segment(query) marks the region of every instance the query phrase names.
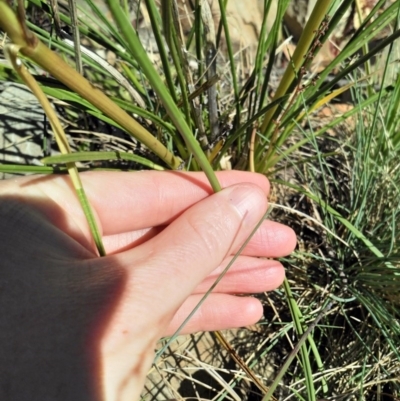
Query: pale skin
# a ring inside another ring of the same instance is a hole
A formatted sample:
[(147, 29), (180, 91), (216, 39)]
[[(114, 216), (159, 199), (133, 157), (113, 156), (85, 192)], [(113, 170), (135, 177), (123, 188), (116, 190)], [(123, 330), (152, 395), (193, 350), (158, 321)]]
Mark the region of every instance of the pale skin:
[[(67, 176), (48, 177), (36, 176), (0, 182), (0, 400), (130, 401), (138, 399), (153, 359), (157, 341), (162, 337), (173, 334), (211, 285), (249, 235), (266, 211), (269, 184), (266, 178), (257, 174), (231, 171), (216, 174), (224, 190), (214, 195), (203, 173), (154, 172), (122, 173), (103, 172), (83, 174), (82, 180), (102, 233), (108, 257), (98, 257), (84, 216)], [(218, 330), (255, 324), (262, 317), (262, 305), (256, 298), (242, 295), (272, 290), (281, 284), (285, 273), (282, 264), (271, 258), (286, 256), (295, 248), (295, 234), (290, 228), (272, 221), (264, 221), (235, 263), (202, 307), (185, 327), (183, 333)]]

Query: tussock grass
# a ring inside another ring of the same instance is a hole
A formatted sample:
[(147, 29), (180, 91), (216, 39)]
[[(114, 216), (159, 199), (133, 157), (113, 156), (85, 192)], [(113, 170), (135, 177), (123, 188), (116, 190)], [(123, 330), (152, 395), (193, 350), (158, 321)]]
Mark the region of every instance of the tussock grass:
[[(40, 0), (28, 0), (28, 16), (39, 15), (26, 23), (42, 42), (59, 54), (58, 58), (44, 48), (26, 40), (17, 25), (10, 25), (13, 13), (4, 0), (0, 0), (0, 24), (14, 43), (22, 45), (20, 58), (50, 98), (63, 102), (59, 110), (70, 125), (67, 133), (81, 152), (46, 157), (42, 166), (0, 165), (0, 170), (51, 173), (75, 162), (79, 168), (96, 168), (100, 160), (108, 160), (102, 167), (117, 169), (126, 168), (137, 168), (205, 170), (215, 190), (220, 190), (213, 171), (229, 167), (254, 170), (268, 175), (274, 185), (272, 217), (293, 226), (299, 237), (299, 246), (295, 253), (283, 261), (287, 269), (287, 279), (282, 289), (260, 296), (265, 305), (265, 319), (256, 327), (225, 333), (236, 352), (267, 389), (263, 391), (238, 367), (209, 333), (180, 339), (169, 345), (156, 362), (143, 395), (144, 400), (193, 398), (218, 400), (271, 399), (297, 399), (301, 400), (342, 399), (394, 400), (400, 396), (400, 298), (399, 197), (400, 178), (399, 155), (400, 139), (397, 112), (400, 101), (400, 77), (398, 69), (399, 1), (377, 1), (370, 13), (364, 16), (359, 1), (317, 1), (295, 49), (283, 45), (282, 21), (291, 2), (265, 0), (265, 12), (256, 53), (245, 56), (231, 39), (225, 1), (219, 1), (221, 20), (214, 31), (208, 7), (198, 0), (192, 3), (194, 18), (191, 31), (183, 37), (176, 2), (163, 0), (160, 6), (152, 0), (134, 6), (146, 8), (151, 26), (151, 33), (134, 29), (128, 5), (109, 0), (110, 19), (96, 2), (86, 0), (76, 25), (67, 10), (60, 6), (58, 15), (52, 15), (51, 8)], [(355, 13), (346, 25), (351, 27), (333, 57), (316, 73), (314, 62), (319, 53), (336, 45), (333, 41), (351, 11)], [(88, 128), (92, 120), (99, 121), (121, 134), (111, 145), (100, 143)], [(0, 80), (18, 81), (18, 77), (9, 64), (0, 63)], [(76, 74), (74, 80), (58, 73), (59, 68), (79, 69), (80, 59), (83, 64), (83, 74), (91, 83)], [(81, 47), (72, 48), (73, 37), (67, 37), (59, 30), (63, 25), (80, 36)], [(98, 102), (89, 87), (93, 84), (109, 96)], [(335, 111), (344, 92), (349, 106)], [(74, 134), (77, 119), (87, 128)], [(101, 58), (97, 53), (101, 50), (111, 57)], [(48, 70), (52, 76), (43, 78), (43, 70)], [(275, 20), (268, 32), (266, 22)]]

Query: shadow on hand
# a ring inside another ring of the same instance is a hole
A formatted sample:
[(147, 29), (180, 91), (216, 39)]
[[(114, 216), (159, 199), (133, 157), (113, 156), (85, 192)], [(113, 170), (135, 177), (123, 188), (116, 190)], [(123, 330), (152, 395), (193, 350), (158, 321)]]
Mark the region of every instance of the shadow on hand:
[(100, 339), (124, 289), (126, 274), (113, 257), (99, 258), (79, 243), (79, 238), (72, 238), (61, 229), (69, 224), (61, 208), (49, 200), (3, 196), (0, 200), (0, 348), (0, 400), (60, 400), (97, 400), (102, 398), (99, 379), (102, 371), (100, 359)]

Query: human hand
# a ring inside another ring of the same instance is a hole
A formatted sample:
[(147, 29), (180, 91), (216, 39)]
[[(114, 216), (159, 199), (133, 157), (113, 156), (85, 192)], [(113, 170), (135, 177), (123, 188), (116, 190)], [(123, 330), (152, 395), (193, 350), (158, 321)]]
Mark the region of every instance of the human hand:
[[(67, 177), (30, 177), (2, 182), (0, 186), (0, 303), (2, 311), (0, 318), (0, 399), (113, 401), (137, 399), (153, 357), (156, 341), (162, 336), (171, 335), (191, 311), (228, 263), (266, 211), (269, 186), (264, 176), (242, 172), (220, 172), (218, 178), (225, 189), (214, 195), (203, 173), (154, 172), (82, 174), (82, 179), (87, 195), (96, 215), (108, 255), (102, 258), (97, 257), (86, 220)], [(265, 221), (211, 295), (184, 329), (185, 333), (203, 330), (216, 330), (253, 324), (262, 316), (261, 302), (251, 297), (237, 297), (233, 295), (271, 290), (281, 283), (285, 273), (279, 262), (258, 257), (279, 257), (290, 253), (295, 245), (295, 236), (292, 230), (278, 223)]]

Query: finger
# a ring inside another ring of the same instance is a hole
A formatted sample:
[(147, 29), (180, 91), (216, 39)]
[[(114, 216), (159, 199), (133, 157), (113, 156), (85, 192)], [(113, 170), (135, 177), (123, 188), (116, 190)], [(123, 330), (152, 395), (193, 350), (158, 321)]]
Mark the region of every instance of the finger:
[(241, 255), (275, 258), (285, 256), (289, 254), (295, 249), (297, 240), (295, 232), (290, 227), (270, 220), (265, 220), (253, 236), (243, 251)]
[[(292, 229), (279, 223), (267, 220), (262, 223), (262, 224), (243, 251), (242, 255), (263, 257), (272, 258), (282, 257), (289, 254), (295, 249), (296, 243), (296, 235)], [(106, 236), (103, 238), (107, 254), (111, 254), (130, 249), (154, 237), (166, 227), (160, 226), (149, 229), (143, 229), (125, 233)]]
[[(178, 216), (189, 207), (213, 193), (212, 189), (204, 173), (162, 172), (144, 171), (139, 173), (118, 175), (114, 173), (112, 178), (107, 176), (108, 190), (102, 190), (102, 185), (97, 185), (97, 181), (105, 181), (103, 177), (95, 178), (89, 177), (85, 182), (86, 190), (101, 219), (104, 233), (109, 234), (167, 224)], [(269, 184), (266, 178), (261, 175), (242, 172), (222, 172), (216, 174), (223, 188), (241, 182), (249, 182), (260, 186), (267, 195), (269, 188)]]
[[(85, 190), (91, 204), (99, 217), (104, 235), (118, 234), (149, 227), (167, 224), (178, 216), (189, 207), (213, 193), (212, 189), (204, 173), (189, 173), (172, 171), (167, 172), (143, 171), (131, 173), (111, 172), (92, 172), (81, 175)], [(41, 185), (41, 190), (55, 200), (67, 210), (71, 210), (81, 216), (79, 212), (80, 205), (77, 201), (73, 189), (71, 192), (69, 177), (59, 176), (53, 180), (45, 179)], [(258, 185), (267, 194), (269, 190), (268, 180), (262, 175), (246, 172), (231, 171), (215, 173), (223, 188), (242, 182), (248, 182)], [(58, 190), (53, 190), (55, 184)]]
[[(263, 312), (263, 308), (260, 301), (251, 297), (240, 297), (224, 294), (211, 294), (184, 327), (180, 334), (187, 334), (202, 331), (214, 331), (241, 327), (255, 324), (261, 319)], [(176, 313), (165, 332), (165, 336), (172, 336), (200, 301), (202, 297), (201, 295), (193, 295), (186, 300)]]
[[(278, 287), (282, 284), (285, 274), (282, 264), (277, 261), (272, 260), (240, 256), (235, 261), (231, 267), (221, 280), (213, 291), (214, 292), (234, 294), (254, 293), (258, 293), (266, 291), (270, 291)], [(216, 269), (194, 289), (194, 294), (204, 293), (208, 291), (226, 267), (232, 258), (226, 258), (217, 269)]]
[[(226, 189), (205, 199), (189, 209), (154, 238), (142, 245), (132, 250), (132, 255), (137, 255), (138, 258), (146, 257), (146, 269), (149, 273), (153, 268), (154, 281), (160, 280), (160, 286), (165, 286), (165, 279), (176, 285), (187, 279), (190, 271), (190, 280), (192, 285), (196, 285), (210, 272), (220, 265), (223, 259), (240, 246), (249, 235), (262, 216), (266, 209), (267, 203), (264, 192), (260, 188), (250, 184), (240, 184)], [(165, 273), (168, 277), (163, 277)]]
[(158, 305), (153, 315), (147, 317), (162, 331), (168, 323), (174, 313), (191, 294), (196, 286), (230, 254), (232, 248), (243, 242), (265, 212), (267, 204), (264, 191), (253, 184), (240, 184), (226, 189), (203, 200), (192, 207), (175, 220), (158, 235), (149, 241), (133, 249), (117, 255), (101, 259), (99, 263), (121, 265), (128, 275), (124, 291), (120, 296), (121, 300), (119, 309), (113, 315), (113, 327), (124, 327), (123, 331), (132, 332), (137, 330), (137, 316), (142, 321), (146, 319), (141, 310), (132, 300), (141, 299), (141, 304)]
[(103, 237), (103, 242), (107, 255), (110, 255), (129, 250), (153, 238), (165, 228), (161, 226), (157, 227), (146, 228), (125, 233), (111, 235)]

